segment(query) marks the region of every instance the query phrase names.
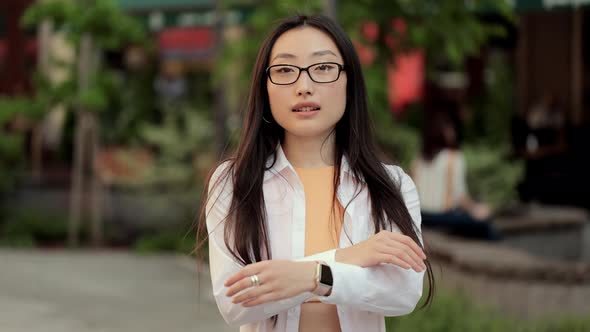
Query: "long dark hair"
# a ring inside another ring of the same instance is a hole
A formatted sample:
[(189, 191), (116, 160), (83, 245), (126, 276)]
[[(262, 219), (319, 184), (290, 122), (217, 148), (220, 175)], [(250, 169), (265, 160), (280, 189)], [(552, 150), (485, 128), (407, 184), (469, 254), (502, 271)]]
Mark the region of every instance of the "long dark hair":
[[(233, 196), (225, 225), (224, 241), (229, 251), (235, 259), (245, 265), (272, 258), (270, 250), (263, 193), (263, 177), (269, 158), (276, 162), (275, 150), (284, 138), (284, 130), (275, 122), (267, 123), (262, 119), (272, 119), (267, 88), (267, 77), (265, 71), (268, 65), (272, 48), (278, 38), (285, 32), (298, 27), (307, 26), (315, 28), (330, 36), (342, 54), (348, 82), (346, 89), (347, 100), (344, 115), (335, 127), (335, 155), (334, 188), (338, 188), (340, 181), (339, 177), (342, 157), (347, 156), (355, 182), (367, 188), (370, 198), (375, 232), (385, 229), (391, 229), (395, 224), (401, 231), (420, 245), (417, 233), (400, 191), (400, 184), (394, 182), (378, 158), (378, 150), (373, 138), (373, 129), (369, 117), (364, 79), (359, 59), (351, 41), (341, 27), (329, 18), (319, 15), (309, 16), (300, 15), (283, 20), (263, 42), (258, 54), (252, 77), (249, 97), (243, 120), (242, 133), (236, 153), (229, 161), (229, 165), (220, 179), (230, 178), (233, 183)], [(429, 284), (429, 293), (425, 305), (432, 302), (434, 288), (434, 279), (430, 263), (426, 261)], [(203, 229), (206, 222), (204, 212), (208, 197), (204, 194), (199, 230)], [(220, 181), (212, 185), (219, 185)]]
[[(440, 99), (433, 103), (427, 107), (427, 111), (422, 129), (422, 135), (421, 158), (426, 161), (430, 161), (434, 159), (439, 152), (444, 149), (458, 149), (460, 142), (460, 130), (459, 105), (454, 101), (444, 99)], [(452, 140), (447, 136), (446, 130), (451, 130), (455, 136)]]

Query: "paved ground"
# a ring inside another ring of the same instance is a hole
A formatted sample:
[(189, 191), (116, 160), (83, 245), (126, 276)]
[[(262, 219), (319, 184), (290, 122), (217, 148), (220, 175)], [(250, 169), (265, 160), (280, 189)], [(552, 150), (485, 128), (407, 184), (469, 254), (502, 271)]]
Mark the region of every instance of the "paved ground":
[(0, 332), (163, 332), (236, 331), (236, 328), (227, 327), (219, 313), (210, 292), (210, 283), (206, 266), (201, 273), (200, 294), (195, 263), (186, 257), (168, 256), (142, 256), (120, 252), (17, 251), (2, 249), (0, 253)]

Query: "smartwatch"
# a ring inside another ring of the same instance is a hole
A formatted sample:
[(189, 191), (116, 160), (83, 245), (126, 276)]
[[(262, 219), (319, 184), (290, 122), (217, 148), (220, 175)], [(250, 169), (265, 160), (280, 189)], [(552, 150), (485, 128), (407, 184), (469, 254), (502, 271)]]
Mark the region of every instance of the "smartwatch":
[(317, 273), (316, 278), (317, 286), (313, 293), (320, 296), (326, 296), (330, 295), (332, 289), (333, 283), (333, 279), (332, 272), (330, 266), (323, 262), (318, 262)]

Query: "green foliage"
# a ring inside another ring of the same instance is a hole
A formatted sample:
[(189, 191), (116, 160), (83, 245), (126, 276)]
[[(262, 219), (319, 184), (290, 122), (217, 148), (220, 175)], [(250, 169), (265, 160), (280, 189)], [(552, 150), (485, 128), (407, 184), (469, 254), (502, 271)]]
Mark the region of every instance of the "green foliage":
[[(434, 0), (412, 1), (401, 0), (395, 1), (365, 0), (360, 1), (339, 1), (339, 17), (343, 25), (349, 29), (352, 36), (358, 40), (362, 39), (360, 32), (361, 25), (370, 19), (378, 24), (378, 33), (375, 42), (369, 41), (378, 48), (378, 63), (383, 63), (390, 60), (394, 54), (417, 48), (425, 50), (430, 59), (443, 60), (456, 68), (461, 66), (466, 56), (478, 53), (481, 46), (490, 36), (502, 35), (504, 31), (499, 25), (480, 22), (477, 17), (478, 12), (486, 11), (498, 13), (510, 19), (513, 18), (511, 6), (506, 1), (498, 1), (476, 0), (467, 2), (457, 1), (442, 1)], [(392, 18), (401, 18), (406, 24), (406, 32), (402, 31), (392, 23)], [(396, 38), (398, 44), (393, 50), (388, 39), (392, 37)], [(434, 61), (429, 61), (428, 65), (435, 65)]]
[(493, 309), (476, 305), (462, 295), (443, 291), (438, 291), (433, 303), (429, 308), (418, 310), (407, 316), (386, 318), (387, 331), (409, 331), (432, 332), (465, 331), (490, 332), (503, 332), (507, 331), (522, 332), (559, 332), (586, 331), (590, 330), (590, 318), (571, 318), (549, 319), (539, 322), (523, 322), (507, 318)]
[(405, 170), (409, 171), (412, 162), (415, 158), (419, 148), (420, 140), (418, 132), (413, 128), (401, 123), (394, 123), (391, 121), (387, 121), (387, 125), (383, 124), (376, 127), (377, 140), (379, 145), (385, 153)]
[(0, 174), (3, 174), (0, 178), (0, 191), (8, 190), (13, 186), (17, 176), (17, 170), (20, 169), (24, 161), (24, 133), (17, 131), (9, 132), (1, 129), (6, 127), (9, 122), (13, 121), (18, 117), (30, 119), (36, 119), (40, 117), (43, 109), (38, 100), (21, 97), (0, 97)]
[(101, 49), (116, 49), (126, 44), (137, 44), (145, 42), (146, 37), (140, 22), (122, 12), (120, 7), (115, 0), (90, 0), (84, 1), (50, 0), (37, 2), (32, 6), (28, 8), (23, 18), (23, 25), (30, 27), (36, 25), (47, 19), (53, 21), (56, 26), (66, 31), (70, 40), (77, 44), (83, 34), (88, 34), (94, 37), (95, 41)]
[(40, 101), (24, 97), (2, 97), (0, 100), (0, 125), (4, 125), (10, 120), (11, 120), (18, 115), (22, 115), (28, 118), (40, 118), (43, 113), (43, 106)]
[(18, 175), (16, 171), (22, 165), (23, 161), (22, 153), (24, 137), (20, 134), (15, 134), (1, 133), (2, 137), (0, 140), (0, 174), (3, 174), (0, 178), (0, 191), (8, 190), (13, 186), (17, 176)]
[(32, 236), (28, 234), (18, 235), (10, 237), (5, 238), (0, 236), (0, 247), (17, 248), (31, 248), (36, 246), (35, 242)]
[(12, 134), (2, 133), (2, 140), (0, 140), (0, 155), (2, 159), (2, 163), (10, 164), (14, 165), (18, 163), (21, 159), (22, 147), (23, 143), (23, 139), (22, 135), (16, 134)]
[(485, 78), (484, 93), (471, 101), (471, 116), (466, 125), (465, 132), (465, 136), (466, 140), (492, 146), (505, 145), (510, 144), (511, 138), (510, 133), (512, 115), (514, 114), (515, 86), (515, 71), (509, 60), (509, 55), (497, 52), (493, 52), (488, 58)]
[[(129, 44), (147, 44), (147, 37), (140, 22), (122, 12), (120, 6), (113, 0), (92, 0), (84, 1), (50, 0), (36, 2), (26, 10), (22, 20), (23, 25), (30, 27), (37, 25), (46, 20), (53, 22), (54, 28), (63, 31), (80, 55), (80, 40), (83, 35), (91, 36), (95, 49), (94, 57), (100, 58), (99, 54), (104, 50), (118, 49)], [(70, 79), (58, 84), (51, 82), (41, 75), (36, 75), (35, 83), (37, 94), (36, 98), (45, 108), (60, 103), (68, 108), (81, 107), (87, 111), (95, 111), (104, 110), (108, 105), (115, 89), (114, 73), (107, 68), (95, 67), (90, 75), (89, 86), (80, 92), (78, 82), (78, 68), (75, 64), (57, 63), (53, 60), (53, 65), (58, 65), (68, 70)]]
[(123, 87), (119, 83), (114, 72), (107, 70), (96, 73), (91, 77), (89, 87), (83, 90), (80, 90), (77, 99), (73, 102), (78, 103), (75, 105), (83, 108), (83, 109), (97, 112), (105, 110), (109, 104), (110, 101), (120, 92)]
[(181, 232), (169, 230), (165, 230), (154, 234), (145, 235), (136, 241), (134, 245), (134, 250), (140, 253), (164, 252), (171, 251), (186, 254), (190, 254), (194, 250), (195, 244), (194, 236), (190, 236), (188, 233), (184, 234)]
[(481, 145), (475, 145), (467, 146), (463, 149), (466, 160), (467, 168), (467, 181), (469, 188), (470, 194), (476, 198), (485, 202), (496, 208), (503, 208), (511, 204), (516, 202), (518, 196), (516, 189), (517, 182), (522, 178), (523, 170), (523, 164), (519, 161), (508, 161), (507, 156), (509, 152), (509, 146), (492, 146), (479, 144)]
[(75, 1), (48, 0), (50, 1), (46, 1), (38, 2), (34, 5), (29, 7), (23, 16), (22, 20), (22, 24), (27, 27), (31, 27), (40, 23), (47, 18), (55, 23), (58, 26), (64, 25), (74, 20), (78, 13), (79, 4)]
[(590, 330), (590, 319), (586, 318), (574, 317), (568, 317), (555, 320), (544, 320), (535, 324), (526, 331), (532, 332), (586, 332)]
[(210, 143), (213, 137), (213, 127), (210, 119), (204, 115), (204, 111), (197, 110), (187, 105), (179, 105), (167, 108), (164, 112), (164, 120), (162, 125), (145, 124), (140, 131), (140, 136), (144, 142), (156, 148), (159, 152), (156, 164), (144, 178), (145, 183), (187, 186), (193, 185), (200, 180), (196, 171), (200, 162), (207, 162), (207, 158), (210, 157), (211, 149)]
[(501, 318), (499, 314), (476, 306), (461, 295), (445, 293), (440, 290), (436, 295), (432, 306), (426, 309), (417, 310), (410, 315), (386, 319), (387, 331), (409, 331), (432, 332), (463, 331), (493, 332), (500, 331), (516, 331), (514, 323)]
[(155, 68), (151, 67), (130, 73), (121, 78), (112, 77), (113, 87), (109, 94), (110, 107), (101, 111), (100, 117), (103, 128), (109, 128), (102, 133), (105, 144), (120, 144), (135, 145), (141, 143), (140, 130), (145, 123), (152, 123), (156, 122), (158, 113), (157, 106), (156, 95), (153, 90), (153, 84), (155, 76)]
[(24, 211), (8, 211), (6, 218), (0, 226), (0, 243), (13, 246), (33, 246), (37, 244), (47, 244), (62, 243), (65, 241), (67, 233), (67, 223), (64, 215), (42, 213), (28, 210)]

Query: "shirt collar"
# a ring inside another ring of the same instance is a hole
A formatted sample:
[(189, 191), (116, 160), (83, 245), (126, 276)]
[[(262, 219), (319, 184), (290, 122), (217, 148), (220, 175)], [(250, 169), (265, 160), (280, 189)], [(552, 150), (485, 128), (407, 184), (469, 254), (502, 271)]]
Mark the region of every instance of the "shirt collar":
[[(274, 156), (270, 156), (267, 160), (266, 165), (267, 169), (264, 173), (264, 177), (263, 181), (267, 182), (266, 181), (279, 174), (286, 169), (288, 169), (295, 173), (295, 171), (293, 167), (287, 158), (284, 152), (280, 143), (279, 142), (275, 151), (276, 161)], [(343, 154), (341, 164), (341, 180), (343, 177), (345, 172), (350, 175), (351, 171), (349, 163), (346, 157)], [(274, 159), (274, 166), (272, 164)]]

